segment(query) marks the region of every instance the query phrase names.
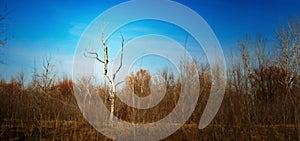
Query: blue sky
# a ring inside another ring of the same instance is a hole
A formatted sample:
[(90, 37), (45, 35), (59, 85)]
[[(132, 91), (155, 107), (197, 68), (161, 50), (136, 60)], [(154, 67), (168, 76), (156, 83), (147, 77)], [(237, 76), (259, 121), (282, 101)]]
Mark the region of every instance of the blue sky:
[[(25, 1), (19, 0), (0, 0), (0, 8), (3, 9), (6, 3), (9, 12), (8, 19), (9, 23), (7, 36), (11, 37), (3, 51), (5, 64), (0, 65), (0, 71), (4, 79), (8, 80), (13, 76), (24, 70), (28, 82), (31, 77), (35, 59), (38, 67), (42, 64), (42, 57), (51, 56), (52, 60), (60, 74), (66, 74), (70, 76), (72, 68), (72, 60), (77, 44), (84, 29), (100, 14), (105, 10), (124, 1), (116, 0), (92, 0), (88, 1), (78, 0), (75, 1), (47, 0), (42, 1), (38, 0), (29, 0)], [(255, 36), (258, 31), (271, 43), (274, 42), (274, 31), (277, 29), (289, 19), (300, 14), (300, 0), (266, 0), (264, 1), (256, 0), (179, 0), (177, 2), (181, 3), (191, 8), (204, 18), (214, 31), (224, 51), (225, 55), (228, 55), (229, 48), (236, 46), (237, 40), (242, 38), (247, 33), (251, 36)], [(138, 35), (131, 29), (138, 28), (154, 31), (178, 38), (182, 43), (186, 35), (181, 32), (170, 32), (170, 28), (166, 28), (162, 23), (140, 22), (141, 23), (132, 24), (122, 30), (126, 41)]]

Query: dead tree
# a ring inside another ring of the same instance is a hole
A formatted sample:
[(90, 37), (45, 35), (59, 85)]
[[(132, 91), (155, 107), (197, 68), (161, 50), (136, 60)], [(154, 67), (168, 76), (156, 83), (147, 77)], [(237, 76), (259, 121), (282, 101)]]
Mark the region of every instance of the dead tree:
[(7, 5), (5, 5), (5, 8), (3, 14), (1, 10), (0, 17), (0, 46), (4, 46), (2, 45), (6, 44), (6, 40), (5, 36), (4, 36), (7, 30), (7, 22), (8, 16)]
[(299, 84), (300, 76), (300, 42), (300, 17), (295, 17), (295, 18), (289, 21), (287, 25), (283, 25), (281, 29), (280, 30), (276, 32), (277, 42), (278, 42), (275, 47), (278, 51), (278, 63), (281, 68), (285, 71), (287, 75), (282, 79), (284, 80), (280, 82), (283, 87), (285, 87), (287, 93), (285, 99), (289, 98), (292, 105), (293, 105), (294, 109), (294, 121), (298, 128), (298, 138), (300, 138), (300, 105), (295, 98), (299, 93), (299, 90), (297, 94), (297, 89), (299, 89), (300, 88)]
[[(0, 5), (0, 10), (1, 8), (0, 13), (0, 64), (4, 64), (5, 62), (4, 63), (3, 52), (3, 47), (4, 49), (6, 42), (7, 44), (8, 37), (7, 37), (8, 21), (8, 13), (7, 6), (5, 3), (5, 7), (3, 7)], [(2, 11), (1, 7), (2, 8), (4, 9)]]
[(116, 83), (115, 80), (116, 76), (120, 70), (122, 66), (123, 55), (124, 41), (122, 34), (121, 35), (122, 40), (121, 53), (121, 57), (119, 65), (115, 72), (112, 75), (112, 77), (108, 75), (108, 65), (110, 61), (109, 60), (108, 53), (108, 49), (107, 40), (105, 40), (104, 32), (102, 32), (102, 41), (104, 56), (103, 60), (99, 58), (99, 54), (96, 52), (87, 51), (87, 54), (83, 54), (87, 57), (90, 58), (95, 59), (99, 62), (103, 64), (103, 71), (104, 75), (111, 85), (111, 89), (109, 93), (109, 97), (108, 102), (109, 100), (111, 104), (110, 109), (110, 115), (109, 120), (111, 121), (113, 120), (115, 105), (116, 88), (120, 83), (121, 85), (122, 81)]
[(51, 64), (51, 58), (46, 58), (48, 57), (44, 58), (43, 59), (43, 64), (41, 74), (38, 74), (39, 81), (38, 83), (38, 87), (43, 91), (41, 92), (47, 93), (54, 84), (55, 82), (56, 74), (57, 74), (55, 70), (55, 66)]

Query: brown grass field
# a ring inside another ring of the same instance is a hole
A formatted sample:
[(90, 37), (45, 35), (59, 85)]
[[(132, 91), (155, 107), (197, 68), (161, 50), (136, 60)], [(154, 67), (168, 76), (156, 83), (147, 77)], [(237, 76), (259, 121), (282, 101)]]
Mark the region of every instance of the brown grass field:
[[(1, 126), (1, 140), (112, 140), (107, 138), (98, 132), (92, 127), (84, 121), (58, 121), (60, 120), (52, 121), (26, 121), (4, 120)], [(249, 128), (249, 125), (229, 126), (230, 125), (210, 125), (206, 128), (204, 130), (200, 130), (197, 128), (197, 124), (185, 124), (176, 132), (164, 140), (297, 140), (297, 133), (295, 125), (272, 125), (268, 126), (264, 125), (254, 125)]]

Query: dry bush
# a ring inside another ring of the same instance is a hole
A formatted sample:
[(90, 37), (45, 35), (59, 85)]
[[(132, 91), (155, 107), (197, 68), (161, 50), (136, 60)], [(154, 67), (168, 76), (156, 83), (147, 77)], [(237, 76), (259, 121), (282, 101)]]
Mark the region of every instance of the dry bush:
[[(179, 97), (180, 91), (180, 84), (176, 84), (172, 82), (169, 80), (170, 84), (169, 83), (169, 87), (166, 88), (166, 93), (164, 97), (160, 102), (159, 104), (151, 108), (147, 109), (139, 109), (131, 107), (122, 102), (119, 98), (116, 98), (116, 106), (115, 115), (125, 121), (135, 123), (146, 123), (158, 121), (166, 116), (172, 111), (176, 104)], [(162, 82), (154, 82), (150, 80), (151, 76), (146, 70), (142, 69), (141, 68), (134, 76), (133, 72), (130, 76), (127, 77), (127, 81), (124, 88), (120, 91), (121, 95), (125, 95), (127, 99), (128, 98), (132, 98), (131, 94), (134, 94), (140, 97), (144, 97), (150, 95), (148, 94), (153, 94), (150, 90), (151, 85), (152, 85), (159, 88), (162, 86), (155, 86), (157, 85), (161, 83)], [(171, 78), (171, 74), (162, 73), (161, 75), (168, 75), (168, 78)], [(102, 88), (101, 92), (105, 92), (105, 88)], [(106, 94), (102, 94), (102, 98)]]
[(252, 79), (251, 83), (253, 94), (255, 95), (256, 99), (263, 103), (271, 103), (274, 99), (275, 98), (286, 92), (280, 90), (283, 90), (283, 85), (282, 87), (281, 82), (283, 82), (283, 80), (287, 75), (287, 74), (284, 69), (278, 67), (273, 65), (268, 67), (269, 66), (262, 67), (259, 69), (254, 69), (254, 73), (250, 75), (251, 80)]
[(134, 93), (140, 97), (144, 97), (148, 96), (151, 92), (150, 87), (150, 83), (151, 77), (147, 70), (141, 69), (134, 75), (133, 73), (128, 77), (126, 82), (130, 85), (129, 86)]

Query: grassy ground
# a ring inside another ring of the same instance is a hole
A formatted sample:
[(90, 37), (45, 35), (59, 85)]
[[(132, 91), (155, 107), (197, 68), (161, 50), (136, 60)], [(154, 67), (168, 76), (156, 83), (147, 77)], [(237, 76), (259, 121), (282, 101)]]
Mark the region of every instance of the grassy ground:
[[(0, 140), (65, 140), (63, 141), (72, 140), (112, 140), (107, 138), (98, 132), (85, 121), (63, 121), (59, 120), (49, 121), (33, 121), (11, 120), (3, 120), (1, 125), (0, 136)], [(241, 125), (235, 126), (221, 125), (217, 125), (213, 124), (202, 130), (198, 129), (196, 124), (185, 124), (176, 132), (164, 140), (230, 140), (298, 140), (297, 133), (297, 128), (293, 125)]]

